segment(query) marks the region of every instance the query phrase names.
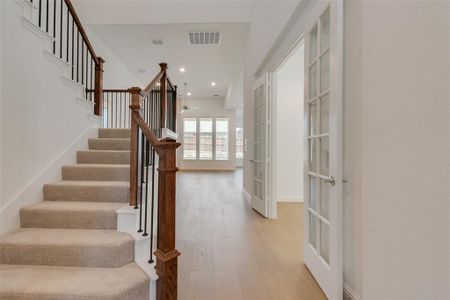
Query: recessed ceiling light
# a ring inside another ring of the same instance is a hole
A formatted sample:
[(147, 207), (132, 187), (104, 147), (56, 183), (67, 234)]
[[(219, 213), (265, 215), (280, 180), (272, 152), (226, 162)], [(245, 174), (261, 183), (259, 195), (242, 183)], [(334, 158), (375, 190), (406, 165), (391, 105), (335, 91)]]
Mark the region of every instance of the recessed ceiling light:
[(146, 70), (144, 69), (137, 69), (137, 72), (140, 73), (146, 73)]
[(212, 86), (216, 86), (216, 82), (212, 82), (211, 84)]
[(187, 96), (191, 96), (191, 93), (189, 92), (188, 91)]
[(186, 72), (185, 71), (185, 68), (182, 67), (178, 70), (182, 73)]

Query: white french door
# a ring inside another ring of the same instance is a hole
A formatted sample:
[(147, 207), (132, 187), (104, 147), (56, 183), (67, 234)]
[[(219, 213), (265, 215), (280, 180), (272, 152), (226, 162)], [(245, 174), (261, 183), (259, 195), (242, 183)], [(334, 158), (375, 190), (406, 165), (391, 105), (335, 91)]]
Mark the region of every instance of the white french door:
[(307, 121), (306, 131), (305, 188), (306, 197), (304, 214), (306, 238), (304, 244), (304, 258), (307, 266), (328, 298), (332, 300), (341, 300), (343, 295), (342, 266), (342, 130), (342, 18), (343, 5), (342, 1), (332, 1), (328, 2), (318, 2), (322, 7), (306, 29), (305, 34), (305, 114)]
[(268, 141), (269, 141), (269, 124), (269, 78), (268, 74), (266, 74), (254, 83), (254, 101), (253, 146), (253, 158), (251, 161), (253, 165), (252, 191), (251, 204), (253, 208), (265, 217), (269, 217), (270, 186), (269, 181), (269, 169), (270, 165)]

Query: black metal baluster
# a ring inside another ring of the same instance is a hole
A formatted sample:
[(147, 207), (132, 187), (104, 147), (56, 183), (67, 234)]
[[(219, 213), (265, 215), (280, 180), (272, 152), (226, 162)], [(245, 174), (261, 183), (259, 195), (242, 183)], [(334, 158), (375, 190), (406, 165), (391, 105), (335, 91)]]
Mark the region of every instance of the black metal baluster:
[[(141, 133), (141, 142), (140, 146), (141, 150), (141, 159), (140, 170), (141, 178), (140, 183), (141, 181), (140, 197), (139, 208), (140, 206), (139, 213), (139, 228), (138, 233), (142, 232), (143, 212), (143, 201), (144, 175), (144, 134), (142, 130)], [(139, 160), (139, 155), (138, 157), (138, 162)]]
[[(136, 189), (135, 187), (136, 192), (135, 199), (135, 207), (133, 208), (137, 209), (139, 208), (138, 203), (138, 188), (139, 176), (138, 178), (139, 173), (139, 169), (140, 168), (136, 167)], [(137, 127), (136, 134), (137, 147), (136, 148), (136, 156), (138, 162), (139, 160), (139, 127)], [(138, 163), (137, 164), (138, 166)]]
[(82, 39), (81, 46), (81, 84), (84, 85), (84, 44)]
[(49, 0), (47, 0), (46, 3), (46, 31), (48, 34), (49, 30)]
[(152, 263), (154, 262), (153, 257), (153, 252), (154, 228), (154, 224), (155, 204), (155, 151), (152, 145), (152, 181), (151, 186), (152, 192), (151, 205), (151, 211), (150, 232), (150, 259), (147, 263)]
[(79, 31), (77, 27), (77, 59), (76, 57), (77, 72), (76, 81), (79, 82)]
[(93, 63), (93, 59), (91, 55), (91, 62), (90, 60), (91, 68), (90, 66), (91, 72), (89, 73), (91, 73), (90, 77), (91, 85), (90, 83), (91, 89), (91, 95), (90, 100), (92, 103), (93, 99), (94, 91), (93, 93), (94, 87), (93, 78), (94, 74)]
[(42, 0), (39, 0), (38, 8), (39, 6), (38, 13), (38, 22), (39, 28), (41, 27), (42, 19)]
[(75, 22), (72, 16), (72, 42), (71, 47), (72, 51), (71, 55), (72, 65), (72, 80), (74, 80), (74, 71), (75, 73), (74, 66), (74, 39), (75, 31), (74, 33)]
[[(88, 64), (89, 52), (86, 44), (86, 52), (85, 69), (85, 82), (86, 92), (88, 89), (88, 81), (89, 83), (88, 76)], [(86, 94), (86, 99), (88, 99), (87, 92)]]
[(148, 196), (149, 170), (149, 159), (150, 155), (149, 150), (149, 142), (146, 138), (145, 153), (146, 170), (145, 183), (145, 202), (144, 221), (144, 232), (143, 236), (147, 236), (148, 235), (147, 231), (148, 211)]
[(70, 27), (69, 26), (69, 9), (67, 9), (66, 18), (67, 19), (66, 22), (67, 27), (66, 34), (66, 61), (69, 62), (69, 35), (70, 37), (69, 31)]
[(53, 46), (53, 54), (56, 55), (56, 0), (54, 0), (53, 3), (53, 39), (54, 37)]
[(62, 53), (62, 49), (63, 37), (62, 33), (63, 19), (63, 0), (61, 0), (60, 3), (60, 58), (62, 59), (63, 54)]

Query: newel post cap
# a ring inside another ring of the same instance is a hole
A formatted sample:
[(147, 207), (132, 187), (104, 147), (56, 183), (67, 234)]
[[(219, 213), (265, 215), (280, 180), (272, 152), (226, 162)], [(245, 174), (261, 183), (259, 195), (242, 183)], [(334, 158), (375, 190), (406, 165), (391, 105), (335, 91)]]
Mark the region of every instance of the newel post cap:
[(134, 94), (140, 94), (141, 90), (141, 88), (137, 87), (132, 87), (128, 89), (129, 93)]
[(162, 71), (167, 69), (168, 67), (167, 63), (162, 62), (160, 63), (159, 64), (159, 65)]

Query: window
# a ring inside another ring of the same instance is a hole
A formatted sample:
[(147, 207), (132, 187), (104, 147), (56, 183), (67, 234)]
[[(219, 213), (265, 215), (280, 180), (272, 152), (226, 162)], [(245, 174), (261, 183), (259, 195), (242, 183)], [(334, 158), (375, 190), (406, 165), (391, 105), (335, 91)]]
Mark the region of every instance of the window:
[(241, 159), (243, 158), (243, 128), (236, 127), (236, 158)]
[(184, 124), (183, 129), (184, 127), (183, 140), (183, 158), (187, 160), (195, 160), (197, 157), (196, 151), (197, 147), (196, 145), (197, 127), (197, 122), (195, 118), (185, 118), (184, 120)]
[(213, 122), (212, 118), (200, 118), (199, 135), (199, 159), (202, 160), (212, 160), (213, 158)]
[(229, 144), (228, 129), (228, 119), (226, 118), (217, 118), (216, 121), (216, 160), (228, 160), (229, 154), (228, 148)]

